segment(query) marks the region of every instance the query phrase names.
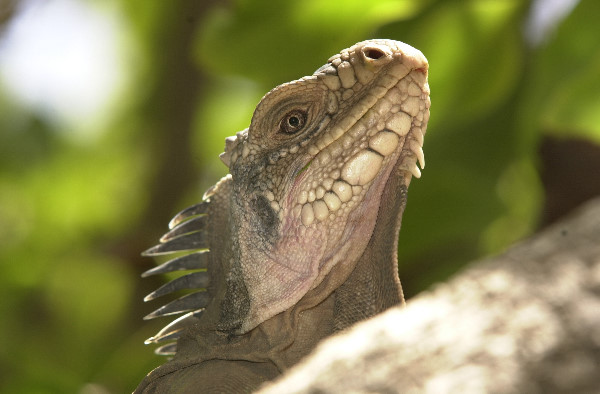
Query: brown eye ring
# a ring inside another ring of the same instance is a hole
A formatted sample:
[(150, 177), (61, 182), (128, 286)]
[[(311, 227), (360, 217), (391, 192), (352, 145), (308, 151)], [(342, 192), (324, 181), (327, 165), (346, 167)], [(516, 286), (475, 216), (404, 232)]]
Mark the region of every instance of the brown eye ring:
[(280, 132), (287, 134), (294, 134), (301, 130), (305, 125), (307, 118), (307, 112), (300, 110), (292, 110), (285, 115), (281, 120), (279, 128)]

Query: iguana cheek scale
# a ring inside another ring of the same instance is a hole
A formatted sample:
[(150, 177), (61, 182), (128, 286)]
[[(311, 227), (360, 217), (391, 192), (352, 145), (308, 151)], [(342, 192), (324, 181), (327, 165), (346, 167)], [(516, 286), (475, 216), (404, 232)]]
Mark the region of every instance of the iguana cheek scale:
[(241, 360), (269, 364), (276, 368), (249, 366), (251, 386), (292, 365), (323, 337), (403, 301), (396, 269), (397, 234), (411, 176), (420, 177), (418, 163), (424, 168), (423, 141), (429, 115), (428, 63), (419, 51), (403, 43), (389, 40), (372, 40), (359, 43), (332, 57), (312, 75), (277, 87), (265, 95), (255, 110), (249, 128), (226, 140), (225, 152), (220, 156), (231, 172), (206, 193), (202, 202), (181, 212), (170, 223), (171, 230), (146, 256), (190, 250), (196, 252), (179, 257), (149, 271), (145, 275), (181, 270), (197, 270), (167, 283), (146, 298), (151, 299), (182, 289), (201, 289), (182, 297), (150, 314), (148, 318), (191, 311), (156, 334), (149, 342), (177, 339), (177, 343), (161, 348), (160, 353), (177, 353), (174, 360), (149, 375), (146, 382), (193, 365), (207, 371), (219, 360)]

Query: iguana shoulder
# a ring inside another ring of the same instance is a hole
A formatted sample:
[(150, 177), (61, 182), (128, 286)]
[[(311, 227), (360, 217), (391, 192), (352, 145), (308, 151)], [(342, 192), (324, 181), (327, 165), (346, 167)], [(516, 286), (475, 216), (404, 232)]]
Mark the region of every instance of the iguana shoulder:
[(145, 273), (152, 274), (191, 269), (195, 271), (171, 281), (148, 296), (147, 300), (186, 288), (194, 291), (156, 310), (148, 318), (187, 312), (148, 341), (152, 342), (177, 341), (162, 347), (160, 353), (175, 354), (175, 358), (154, 371), (138, 386), (138, 392), (212, 390), (244, 393), (284, 371), (313, 349), (320, 339), (403, 301), (396, 265), (397, 235), (411, 177), (421, 175), (416, 163), (424, 164), (422, 145), (429, 115), (428, 63), (420, 52), (405, 44), (389, 40), (362, 41), (332, 57), (312, 75), (278, 86), (264, 96), (255, 110), (249, 128), (228, 139), (221, 158), (231, 172), (206, 193), (202, 202), (179, 213), (171, 223), (171, 229), (157, 246), (145, 252), (148, 256), (185, 251), (189, 252)]

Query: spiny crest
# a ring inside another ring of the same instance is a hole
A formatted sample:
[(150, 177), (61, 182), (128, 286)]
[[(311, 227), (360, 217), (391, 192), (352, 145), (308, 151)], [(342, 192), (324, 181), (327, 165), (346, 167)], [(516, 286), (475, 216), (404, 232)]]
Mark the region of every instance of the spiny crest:
[(248, 132), (248, 128), (239, 132), (234, 136), (227, 137), (225, 140), (225, 148), (223, 153), (221, 153), (219, 157), (224, 164), (229, 168), (230, 168), (232, 162), (236, 160), (237, 156), (235, 151), (242, 138), (246, 137)]
[(146, 320), (164, 316), (186, 313), (169, 324), (152, 337), (146, 340), (145, 344), (169, 342), (154, 351), (159, 355), (172, 355), (176, 353), (177, 340), (185, 328), (195, 324), (212, 298), (211, 294), (207, 290), (210, 280), (207, 270), (209, 249), (207, 227), (209, 217), (207, 213), (210, 202), (210, 189), (203, 201), (182, 211), (173, 218), (169, 225), (170, 231), (161, 238), (159, 244), (143, 252), (143, 256), (157, 256), (184, 252), (188, 253), (172, 259), (143, 273), (142, 277), (179, 271), (192, 271), (165, 284), (145, 297), (144, 301), (149, 301), (162, 296), (186, 289), (191, 289), (195, 291), (166, 304), (144, 317)]

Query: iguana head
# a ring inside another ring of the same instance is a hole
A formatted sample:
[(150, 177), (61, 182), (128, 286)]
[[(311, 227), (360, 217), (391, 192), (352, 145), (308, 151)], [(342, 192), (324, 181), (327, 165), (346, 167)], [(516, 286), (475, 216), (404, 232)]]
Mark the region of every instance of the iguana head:
[(239, 332), (246, 332), (261, 322), (293, 306), (311, 289), (315, 288), (336, 266), (345, 265), (348, 270), (363, 252), (373, 230), (384, 186), (391, 176), (403, 177), (407, 186), (411, 175), (420, 176), (416, 163), (424, 164), (422, 144), (429, 113), (429, 91), (427, 83), (427, 61), (420, 52), (403, 43), (385, 40), (373, 40), (359, 43), (333, 57), (312, 75), (277, 87), (264, 96), (256, 108), (249, 128), (228, 139), (221, 158), (229, 166), (232, 179), (231, 214), (233, 245), (232, 266), (236, 267), (235, 292), (245, 287), (248, 302), (242, 307), (230, 309), (222, 324)]

